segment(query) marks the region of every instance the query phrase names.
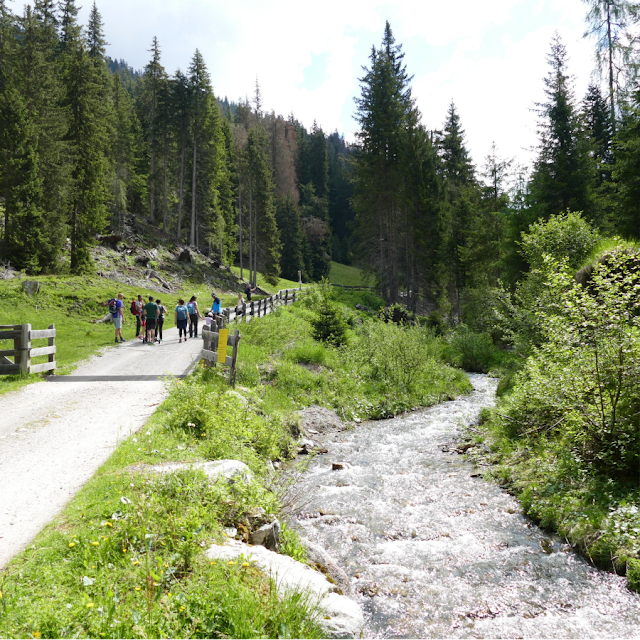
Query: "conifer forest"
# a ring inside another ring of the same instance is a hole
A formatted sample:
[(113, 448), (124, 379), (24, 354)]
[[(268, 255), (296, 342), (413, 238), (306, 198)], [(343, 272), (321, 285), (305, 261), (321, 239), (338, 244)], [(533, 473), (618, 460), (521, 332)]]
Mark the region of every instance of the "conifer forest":
[(279, 276), (315, 282), (328, 275), (330, 260), (363, 267), (388, 303), (402, 302), (412, 311), (436, 310), (454, 322), (465, 318), (465, 309), (501, 287), (512, 291), (531, 266), (521, 251), (521, 235), (533, 222), (572, 210), (597, 233), (634, 240), (640, 235), (640, 93), (636, 80), (639, 58), (633, 39), (621, 37), (625, 28), (637, 24), (637, 6), (625, 0), (590, 0), (587, 26), (594, 35), (602, 73), (583, 96), (575, 95), (566, 46), (558, 35), (549, 43), (547, 76), (540, 79), (546, 96), (530, 116), (537, 120), (538, 142), (532, 167), (520, 166), (491, 148), (484, 159), (472, 159), (466, 146), (464, 124), (452, 102), (439, 128), (427, 128), (412, 96), (410, 70), (389, 23), (364, 66), (354, 112), (360, 130), (353, 144), (321, 128), (322, 113), (309, 131), (292, 115), (280, 116), (263, 105), (259, 83), (249, 89), (252, 98), (235, 102), (215, 95), (206, 62), (197, 48), (184, 70), (172, 72), (163, 66), (161, 42), (152, 40), (146, 67), (137, 72), (124, 61), (107, 58), (105, 27), (95, 3), (86, 26), (79, 23), (76, 0), (37, 0), (20, 15), (11, 13), (7, 0), (0, 0), (0, 196), (3, 259), (27, 273), (88, 273), (92, 268), (90, 249), (99, 234), (119, 233), (129, 216), (142, 220), (164, 237), (193, 246), (227, 264), (240, 264), (273, 280)]

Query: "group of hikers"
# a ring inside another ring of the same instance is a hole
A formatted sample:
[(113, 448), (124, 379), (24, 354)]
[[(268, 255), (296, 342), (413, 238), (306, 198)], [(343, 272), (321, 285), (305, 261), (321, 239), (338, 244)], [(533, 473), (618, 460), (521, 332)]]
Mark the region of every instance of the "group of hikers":
[[(142, 295), (138, 295), (130, 304), (130, 313), (136, 318), (136, 338), (141, 339), (144, 344), (152, 345), (161, 343), (163, 338), (163, 329), (165, 318), (169, 311), (159, 298), (150, 295), (146, 304)], [(179, 343), (186, 342), (187, 338), (198, 338), (198, 321), (203, 319), (207, 326), (211, 327), (215, 320), (218, 325), (222, 314), (221, 301), (217, 294), (213, 291), (212, 296), (213, 302), (211, 308), (202, 315), (195, 295), (192, 296), (186, 306), (183, 298), (179, 299), (174, 311), (174, 321), (179, 333)], [(108, 307), (115, 330), (115, 343), (127, 342), (122, 335), (122, 326), (125, 322), (124, 303), (124, 295), (120, 293), (105, 303)], [(256, 289), (247, 284), (245, 291), (248, 300), (251, 301), (251, 295)], [(242, 292), (238, 294), (238, 307), (245, 304)], [(190, 333), (187, 337), (187, 327)]]

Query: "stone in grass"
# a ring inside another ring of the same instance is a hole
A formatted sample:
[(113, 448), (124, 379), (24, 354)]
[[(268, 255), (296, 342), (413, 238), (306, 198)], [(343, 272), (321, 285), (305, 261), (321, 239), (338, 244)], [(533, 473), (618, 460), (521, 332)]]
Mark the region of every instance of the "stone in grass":
[(223, 545), (212, 545), (205, 554), (212, 560), (231, 560), (243, 556), (260, 568), (263, 572), (272, 577), (280, 595), (297, 590), (309, 592), (311, 605), (317, 601), (319, 609), (318, 621), (328, 638), (359, 638), (364, 625), (364, 619), (360, 606), (353, 600), (337, 593), (337, 587), (326, 579), (323, 575), (310, 567), (289, 557), (272, 552), (262, 546), (250, 546), (236, 540), (229, 540)]
[(234, 460), (218, 460), (214, 461), (187, 463), (181, 463), (149, 466), (148, 470), (154, 473), (162, 474), (166, 474), (184, 470), (202, 470), (208, 478), (214, 482), (223, 477), (232, 483), (239, 479), (249, 483), (253, 479), (253, 474), (247, 465), (240, 461)]
[(32, 281), (26, 280), (22, 282), (22, 288), (25, 293), (29, 296), (33, 296), (39, 293), (41, 287), (41, 283), (37, 281)]

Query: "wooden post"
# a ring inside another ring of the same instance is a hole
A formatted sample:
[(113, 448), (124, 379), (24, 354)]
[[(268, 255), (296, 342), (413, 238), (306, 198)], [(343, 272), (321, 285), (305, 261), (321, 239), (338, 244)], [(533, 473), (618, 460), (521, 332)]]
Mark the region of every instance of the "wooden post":
[(19, 372), (25, 374), (29, 374), (29, 370), (31, 362), (30, 354), (31, 346), (31, 324), (25, 324), (21, 326), (19, 362), (20, 364)]
[(236, 329), (234, 336), (235, 339), (232, 354), (232, 360), (230, 369), (229, 380), (229, 384), (234, 387), (236, 382), (236, 371), (238, 352), (238, 348), (240, 337), (239, 330)]
[(301, 275), (301, 271), (298, 271), (299, 285), (299, 290), (302, 290), (302, 284)]
[[(55, 336), (53, 336), (48, 338), (48, 346), (51, 347), (55, 346)], [(55, 359), (56, 355), (52, 353), (48, 355), (48, 363), (55, 363)], [(55, 330), (55, 324), (51, 324), (47, 329)], [(47, 373), (48, 375), (53, 374), (54, 369), (52, 367)]]
[(288, 304), (289, 295), (288, 288), (285, 292), (285, 299), (284, 297), (285, 306), (289, 305)]

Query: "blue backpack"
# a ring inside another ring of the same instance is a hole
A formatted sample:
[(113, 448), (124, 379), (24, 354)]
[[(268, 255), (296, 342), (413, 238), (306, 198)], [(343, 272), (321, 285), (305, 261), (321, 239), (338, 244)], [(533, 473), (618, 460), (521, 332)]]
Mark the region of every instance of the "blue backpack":
[(188, 313), (191, 315), (195, 315), (196, 313), (196, 308), (194, 303), (190, 302), (189, 302), (187, 306)]
[(177, 318), (179, 321), (186, 320), (187, 318), (187, 309), (184, 305), (180, 305), (176, 307), (176, 312)]

